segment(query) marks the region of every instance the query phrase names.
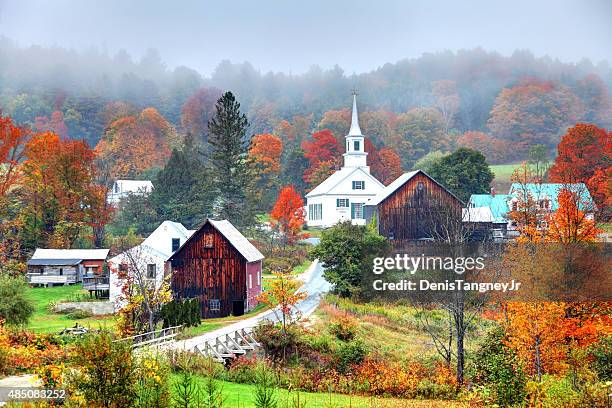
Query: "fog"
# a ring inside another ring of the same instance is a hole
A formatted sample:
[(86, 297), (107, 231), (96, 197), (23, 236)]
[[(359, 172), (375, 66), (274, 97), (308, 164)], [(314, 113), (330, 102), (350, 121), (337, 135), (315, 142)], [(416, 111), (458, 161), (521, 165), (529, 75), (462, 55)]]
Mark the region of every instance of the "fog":
[(246, 0), (224, 1), (190, 0), (183, 1), (119, 0), (92, 1), (78, 0), (0, 0), (0, 36), (8, 37), (21, 47), (34, 45), (63, 47), (83, 52), (93, 49), (113, 56), (123, 48), (137, 60), (150, 48), (156, 48), (169, 69), (185, 64), (208, 77), (221, 60), (248, 61), (258, 70), (301, 74), (314, 64), (329, 68), (337, 64), (350, 74), (370, 71), (386, 63), (419, 56), (426, 52), (454, 51), (479, 47), (509, 56), (517, 49), (529, 49), (535, 56), (549, 56), (565, 62), (578, 62), (586, 57), (596, 64), (603, 60), (612, 61), (612, 24), (612, 2), (604, 0), (554, 0), (540, 1), (512, 0), (502, 4), (488, 0), (469, 1), (393, 0), (376, 1), (358, 0), (260, 1)]

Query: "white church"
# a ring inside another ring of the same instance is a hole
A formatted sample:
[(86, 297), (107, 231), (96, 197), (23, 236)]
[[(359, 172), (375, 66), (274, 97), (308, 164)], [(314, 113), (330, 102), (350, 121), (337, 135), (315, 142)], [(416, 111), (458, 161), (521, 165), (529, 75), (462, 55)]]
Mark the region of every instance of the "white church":
[(346, 151), (343, 155), (344, 159), (344, 165), (310, 192), (306, 196), (307, 203), (306, 207), (307, 225), (311, 227), (329, 227), (341, 221), (351, 220), (353, 224), (365, 225), (364, 206), (367, 201), (378, 194), (385, 186), (370, 174), (370, 169), (367, 163), (367, 154), (364, 149), (364, 139), (359, 124), (356, 97), (356, 92), (353, 92), (353, 101), (351, 125), (349, 132), (346, 136)]

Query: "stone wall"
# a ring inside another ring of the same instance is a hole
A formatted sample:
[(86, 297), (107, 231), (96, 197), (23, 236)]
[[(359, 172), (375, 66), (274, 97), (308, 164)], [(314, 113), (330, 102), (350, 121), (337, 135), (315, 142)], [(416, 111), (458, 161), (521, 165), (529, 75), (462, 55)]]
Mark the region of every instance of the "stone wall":
[(54, 306), (53, 310), (57, 313), (71, 313), (78, 310), (83, 311), (89, 312), (93, 315), (106, 315), (114, 313), (114, 303), (110, 301), (93, 301), (91, 302), (66, 302), (60, 303)]

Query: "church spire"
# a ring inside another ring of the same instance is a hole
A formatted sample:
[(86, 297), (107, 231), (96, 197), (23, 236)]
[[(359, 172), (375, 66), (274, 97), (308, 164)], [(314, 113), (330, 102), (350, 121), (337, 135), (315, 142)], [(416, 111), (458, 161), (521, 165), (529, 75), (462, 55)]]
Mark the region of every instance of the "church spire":
[(359, 125), (358, 114), (356, 99), (357, 92), (358, 91), (354, 90), (352, 92), (353, 96), (353, 100), (352, 115), (351, 124), (349, 132), (347, 136), (363, 136)]

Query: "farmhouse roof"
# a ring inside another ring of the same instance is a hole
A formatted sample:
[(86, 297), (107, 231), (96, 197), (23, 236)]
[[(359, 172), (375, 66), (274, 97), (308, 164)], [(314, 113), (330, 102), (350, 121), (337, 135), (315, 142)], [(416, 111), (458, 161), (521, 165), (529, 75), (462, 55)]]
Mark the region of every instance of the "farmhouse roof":
[(40, 258), (42, 259), (31, 259), (27, 261), (27, 265), (32, 266), (72, 266), (80, 264), (84, 260), (80, 259), (46, 259)]
[[(511, 195), (501, 194), (497, 194), (493, 195), (489, 194), (472, 194), (469, 201), (469, 207), (476, 208), (480, 208), (485, 207), (489, 208), (492, 216), (492, 222), (497, 223), (502, 223), (507, 222), (506, 216), (509, 211), (509, 207), (508, 203), (512, 197)], [(471, 219), (469, 220), (475, 222)]]
[[(231, 245), (245, 258), (247, 262), (255, 262), (264, 259), (264, 255), (237, 229), (227, 220), (219, 220), (207, 219), (200, 228), (201, 229), (207, 224), (209, 223), (230, 242)], [(198, 234), (192, 233), (191, 235), (183, 244), (168, 260), (172, 259), (175, 256)]]
[(45, 259), (64, 260), (69, 259), (92, 260), (106, 260), (110, 249), (59, 249), (37, 248), (31, 259), (34, 260)]
[(421, 170), (414, 170), (416, 171), (407, 172), (401, 175), (390, 184), (387, 186), (375, 196), (368, 201), (365, 205), (368, 206), (374, 206), (378, 205), (391, 195), (416, 175), (421, 173), (432, 180), (439, 185), (446, 191), (460, 202), (463, 202), (458, 197), (443, 186), (431, 177)]

